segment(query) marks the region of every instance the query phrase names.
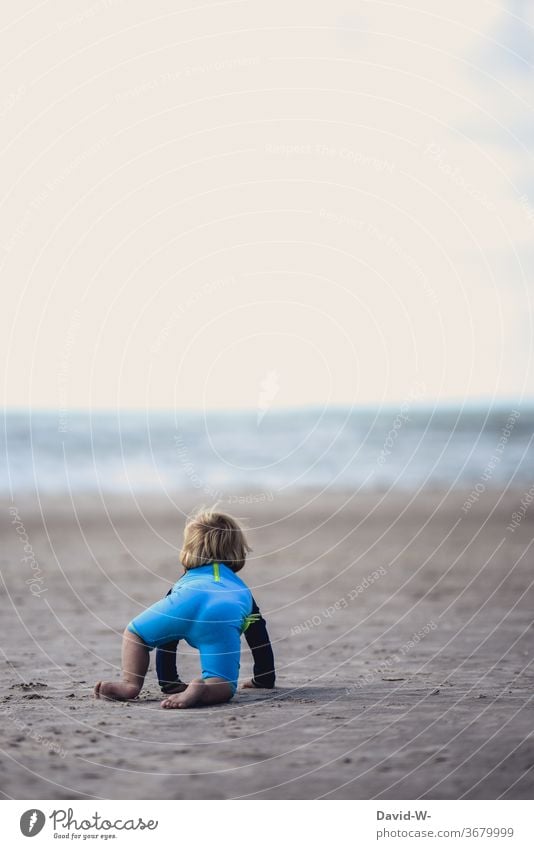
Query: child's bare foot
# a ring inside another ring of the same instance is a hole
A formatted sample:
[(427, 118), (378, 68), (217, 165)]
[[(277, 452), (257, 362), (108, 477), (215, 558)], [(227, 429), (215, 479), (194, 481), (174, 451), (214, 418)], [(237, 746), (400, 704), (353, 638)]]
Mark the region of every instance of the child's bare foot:
[(102, 698), (110, 700), (126, 701), (136, 699), (139, 693), (139, 688), (135, 685), (122, 682), (97, 682), (94, 689), (94, 698)]
[(230, 683), (225, 679), (214, 677), (204, 679), (196, 679), (192, 681), (182, 693), (176, 694), (169, 697), (162, 701), (161, 706), (169, 709), (184, 708), (188, 708), (200, 705), (215, 704), (229, 701), (232, 697), (234, 692)]
[(201, 702), (203, 693), (205, 687), (204, 683), (192, 682), (181, 691), (169, 697), (162, 701), (161, 706), (164, 708), (172, 709), (193, 707)]

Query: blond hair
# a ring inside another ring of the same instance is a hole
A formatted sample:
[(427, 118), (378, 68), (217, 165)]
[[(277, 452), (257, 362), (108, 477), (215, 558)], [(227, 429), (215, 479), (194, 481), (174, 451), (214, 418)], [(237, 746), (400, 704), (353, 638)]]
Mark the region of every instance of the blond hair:
[(186, 570), (214, 562), (220, 562), (225, 564), (235, 572), (240, 571), (244, 566), (247, 554), (252, 550), (248, 544), (243, 530), (233, 516), (212, 509), (201, 509), (187, 521), (184, 533), (184, 540), (182, 549), (180, 553), (180, 560)]

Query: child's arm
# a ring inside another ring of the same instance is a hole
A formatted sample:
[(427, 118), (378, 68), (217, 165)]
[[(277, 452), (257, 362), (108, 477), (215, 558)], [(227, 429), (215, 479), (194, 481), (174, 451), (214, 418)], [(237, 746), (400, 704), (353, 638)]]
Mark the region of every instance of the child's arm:
[[(178, 641), (175, 640), (157, 648), (155, 662), (158, 681), (161, 690), (166, 694), (174, 693), (184, 689), (185, 686), (181, 680), (177, 671), (176, 653), (177, 651)], [(172, 591), (172, 587), (166, 595), (170, 595)]]
[(156, 671), (159, 685), (162, 691), (167, 694), (177, 692), (177, 688), (183, 688), (183, 683), (178, 675), (177, 668), (176, 656), (178, 641), (175, 640), (156, 648)]
[(255, 600), (253, 600), (252, 614), (259, 614), (259, 619), (248, 626), (245, 632), (245, 637), (253, 655), (253, 678), (244, 683), (243, 687), (273, 688), (275, 684), (275, 673), (274, 656), (265, 621), (260, 612)]

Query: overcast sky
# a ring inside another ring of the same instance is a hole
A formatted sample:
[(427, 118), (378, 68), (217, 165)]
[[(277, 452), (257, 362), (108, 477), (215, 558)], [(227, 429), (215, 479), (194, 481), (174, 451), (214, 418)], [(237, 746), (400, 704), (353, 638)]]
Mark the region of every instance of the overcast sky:
[(394, 2), (218, 3), (208, 12), (170, 3), (70, 2), (53, 4), (20, 4), (18, 20), (6, 21), (0, 36), (4, 69), (0, 101), (2, 182), (0, 258), (5, 308), (0, 312), (4, 402), (7, 406), (228, 408), (397, 402), (411, 395), (430, 402), (532, 396), (534, 388), (532, 290), (534, 263), (534, 15), (528, 2)]

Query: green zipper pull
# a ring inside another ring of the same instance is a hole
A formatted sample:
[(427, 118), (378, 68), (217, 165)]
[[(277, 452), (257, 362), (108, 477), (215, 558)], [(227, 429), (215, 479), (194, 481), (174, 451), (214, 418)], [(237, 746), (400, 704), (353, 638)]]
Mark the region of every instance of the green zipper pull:
[(220, 582), (220, 574), (219, 563), (215, 562), (214, 561), (213, 566), (214, 578), (215, 582)]

